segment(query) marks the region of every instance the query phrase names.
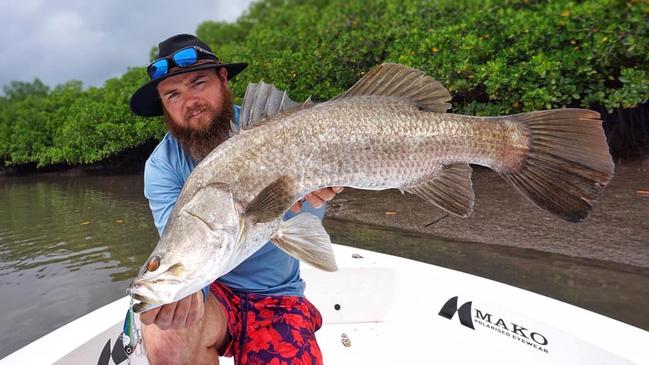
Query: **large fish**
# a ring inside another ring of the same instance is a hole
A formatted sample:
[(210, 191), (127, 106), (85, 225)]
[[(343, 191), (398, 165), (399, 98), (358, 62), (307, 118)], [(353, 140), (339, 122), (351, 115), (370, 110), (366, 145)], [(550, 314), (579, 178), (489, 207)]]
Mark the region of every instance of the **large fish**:
[(310, 192), (324, 187), (341, 186), (373, 190), (396, 189), (413, 194), (455, 215), (465, 217), (471, 213), (474, 199), (470, 164), (484, 165), (497, 172), (533, 203), (568, 221), (579, 222), (586, 218), (593, 204), (612, 176), (614, 167), (597, 112), (581, 109), (558, 109), (495, 117), (478, 117), (448, 114), (450, 94), (441, 84), (420, 71), (396, 64), (382, 64), (372, 70), (345, 93), (327, 102), (297, 104), (271, 85), (262, 83), (249, 85), (242, 107), (240, 126), (234, 135), (211, 152), (195, 169), (185, 184), (158, 244), (129, 289), (133, 297), (141, 302), (134, 307), (139, 312), (178, 300), (200, 289), (231, 270), (270, 240), (289, 254), (324, 270), (336, 270), (329, 237), (318, 219), (310, 214), (301, 214), (287, 221), (282, 220), (283, 214), (297, 201)]

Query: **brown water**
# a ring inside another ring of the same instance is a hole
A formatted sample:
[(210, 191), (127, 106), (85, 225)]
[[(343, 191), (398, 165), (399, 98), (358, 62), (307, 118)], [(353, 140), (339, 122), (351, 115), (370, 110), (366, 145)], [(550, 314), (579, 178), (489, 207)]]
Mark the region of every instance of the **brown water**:
[(125, 295), (125, 290), (156, 243), (157, 236), (146, 201), (142, 195), (142, 180), (141, 176), (95, 177), (33, 176), (29, 177), (0, 178), (0, 299), (0, 358), (70, 321)]
[[(49, 176), (39, 175), (24, 177), (0, 177), (0, 307), (0, 358), (70, 321), (125, 295), (125, 290), (156, 243), (157, 236), (147, 203), (142, 194), (142, 176)], [(393, 254), (452, 268), (508, 283), (587, 308), (645, 329), (649, 329), (649, 307), (645, 304), (649, 294), (649, 274), (647, 270), (593, 260), (577, 259), (528, 249), (441, 240), (432, 236), (337, 220), (328, 219), (325, 225), (336, 242)]]

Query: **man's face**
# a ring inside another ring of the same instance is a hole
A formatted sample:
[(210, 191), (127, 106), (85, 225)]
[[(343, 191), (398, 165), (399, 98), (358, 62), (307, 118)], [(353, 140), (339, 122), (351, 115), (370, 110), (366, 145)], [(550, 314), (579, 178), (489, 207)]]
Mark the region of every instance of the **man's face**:
[(182, 146), (196, 162), (201, 160), (228, 137), (230, 130), (230, 122), (232, 118), (232, 98), (227, 85), (227, 72), (226, 68), (220, 68), (216, 73), (214, 69), (200, 70), (170, 77), (160, 82), (157, 88), (164, 107), (165, 120), (171, 133), (178, 139)]
[(219, 68), (219, 75), (212, 69), (208, 69), (185, 73), (167, 78), (158, 84), (157, 89), (164, 107), (172, 122), (179, 127), (196, 131), (206, 130), (214, 118), (222, 112), (224, 95), (227, 84), (227, 72), (226, 68)]

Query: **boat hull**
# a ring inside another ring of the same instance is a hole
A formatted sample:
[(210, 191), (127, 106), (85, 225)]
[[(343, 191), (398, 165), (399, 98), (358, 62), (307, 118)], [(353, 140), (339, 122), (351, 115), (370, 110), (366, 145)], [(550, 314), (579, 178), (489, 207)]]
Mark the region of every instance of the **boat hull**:
[[(571, 305), (501, 283), (460, 272), (389, 255), (334, 244), (339, 270), (334, 273), (322, 272), (303, 263), (302, 275), (308, 284), (306, 294), (323, 315), (324, 325), (316, 334), (326, 364), (391, 364), (414, 363), (498, 364), (509, 363), (546, 364), (649, 364), (649, 332)], [(127, 363), (119, 342), (123, 318), (129, 298), (124, 297), (68, 324), (0, 360), (0, 365), (17, 364), (116, 364)], [(147, 364), (146, 357), (136, 353), (130, 364)], [(222, 359), (221, 364), (232, 364), (231, 359)]]

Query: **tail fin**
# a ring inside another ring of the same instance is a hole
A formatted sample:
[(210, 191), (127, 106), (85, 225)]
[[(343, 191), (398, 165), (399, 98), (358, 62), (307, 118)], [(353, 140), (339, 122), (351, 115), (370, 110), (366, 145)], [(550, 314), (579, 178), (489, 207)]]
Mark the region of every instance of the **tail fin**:
[(583, 109), (557, 109), (512, 115), (510, 117), (526, 126), (530, 136), (528, 144), (529, 150), (519, 169), (500, 174), (536, 205), (553, 213), (568, 221), (581, 222), (588, 216), (593, 204), (613, 175), (614, 166), (602, 127), (599, 113)]

